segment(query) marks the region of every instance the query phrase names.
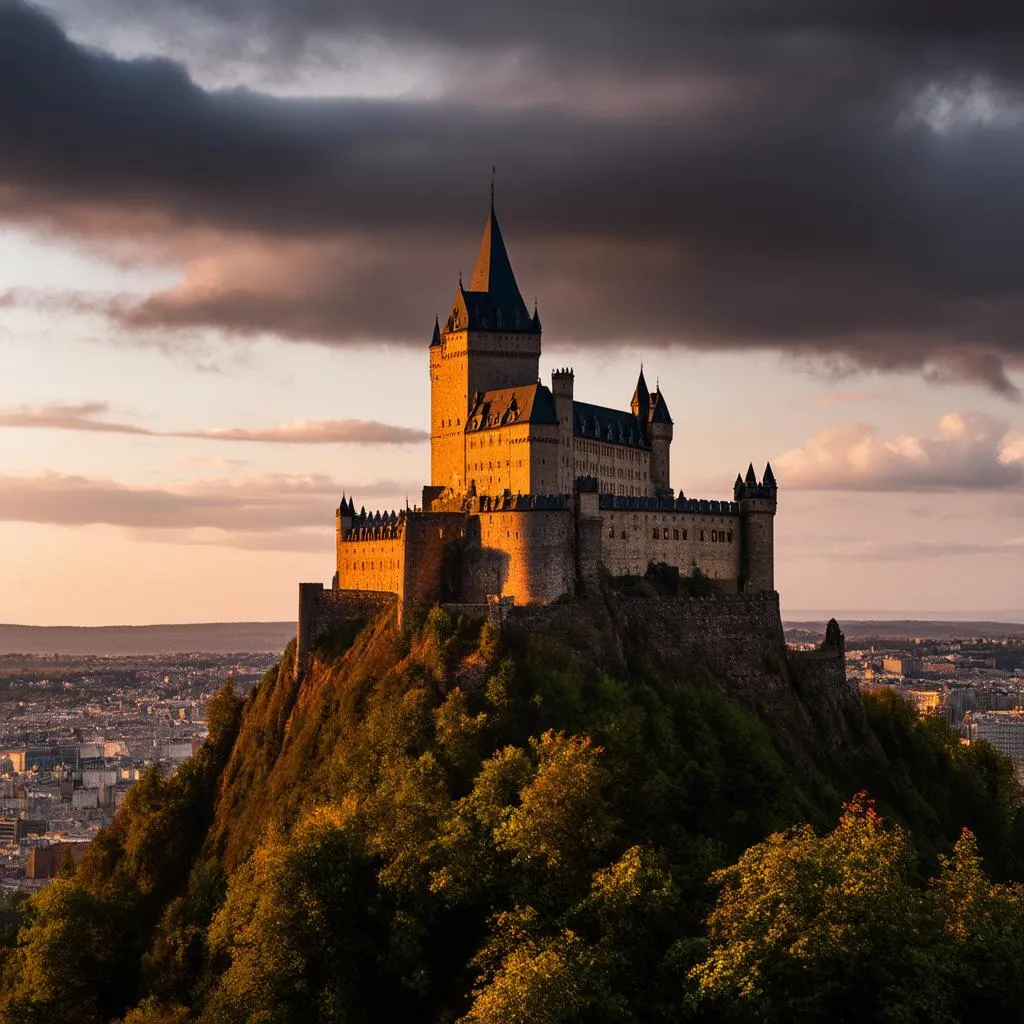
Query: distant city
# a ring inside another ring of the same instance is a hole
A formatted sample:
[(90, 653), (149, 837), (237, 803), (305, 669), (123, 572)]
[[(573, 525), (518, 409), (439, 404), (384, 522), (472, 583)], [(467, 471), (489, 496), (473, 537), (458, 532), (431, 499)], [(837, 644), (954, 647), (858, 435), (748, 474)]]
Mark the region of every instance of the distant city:
[(43, 888), (65, 865), (78, 861), (92, 837), (111, 821), (130, 788), (149, 767), (170, 775), (202, 744), (206, 735), (205, 710), (207, 701), (229, 676), (240, 693), (248, 692), (277, 659), (279, 653), (259, 652), (94, 655), (0, 653), (0, 894)]
[[(920, 714), (942, 716), (959, 735), (963, 744), (985, 740), (1012, 760), (1018, 779), (1024, 784), (1024, 625), (1001, 622), (874, 622), (853, 622), (846, 626), (846, 675), (857, 682), (862, 691), (889, 689), (911, 701)], [(793, 645), (808, 646), (820, 635), (821, 625), (813, 622), (789, 622), (786, 626), (787, 640)]]

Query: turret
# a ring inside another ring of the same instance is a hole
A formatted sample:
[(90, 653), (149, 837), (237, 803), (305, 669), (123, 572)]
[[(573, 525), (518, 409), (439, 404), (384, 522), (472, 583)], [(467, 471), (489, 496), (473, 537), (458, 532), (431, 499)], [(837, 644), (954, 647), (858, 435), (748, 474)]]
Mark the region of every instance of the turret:
[(559, 493), (568, 495), (573, 492), (575, 477), (573, 457), (573, 414), (574, 372), (572, 368), (562, 368), (552, 372), (551, 390), (558, 422), (558, 481)]
[(739, 504), (741, 520), (741, 585), (744, 593), (774, 592), (774, 519), (777, 507), (777, 485), (771, 466), (767, 464), (763, 480), (759, 483), (751, 463), (744, 480), (738, 474), (734, 489), (734, 498)]
[(651, 447), (651, 482), (656, 495), (672, 495), (670, 479), (670, 447), (673, 437), (673, 422), (659, 384), (649, 399), (649, 408), (647, 426), (647, 434)]
[(350, 499), (347, 500), (343, 494), (341, 502), (336, 512), (336, 531), (339, 539), (351, 531), (353, 527), (354, 509)]

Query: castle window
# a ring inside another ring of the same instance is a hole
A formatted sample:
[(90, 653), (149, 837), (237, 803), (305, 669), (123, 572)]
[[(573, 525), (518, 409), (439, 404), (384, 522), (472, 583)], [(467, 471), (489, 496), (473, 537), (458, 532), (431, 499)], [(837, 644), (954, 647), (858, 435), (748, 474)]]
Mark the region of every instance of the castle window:
[(659, 536), (659, 534), (657, 529), (656, 527), (653, 531), (652, 539), (657, 540)]
[(688, 539), (688, 532), (685, 528), (682, 532), (682, 538), (684, 541)]
[(730, 544), (731, 543), (733, 538), (733, 534), (731, 530), (727, 532), (727, 540)]
[(668, 529), (667, 527), (663, 529), (663, 538), (668, 540), (669, 536), (669, 527)]
[(711, 538), (712, 542), (717, 542), (718, 540), (718, 536), (717, 531), (712, 530), (714, 531), (711, 531)]
[(677, 529), (673, 529), (673, 539), (675, 540), (679, 540), (679, 530)]
[(705, 531), (701, 529), (700, 534), (700, 540), (703, 541), (705, 540)]
[(609, 528), (608, 534), (609, 538), (614, 538), (615, 534), (615, 530), (613, 526)]

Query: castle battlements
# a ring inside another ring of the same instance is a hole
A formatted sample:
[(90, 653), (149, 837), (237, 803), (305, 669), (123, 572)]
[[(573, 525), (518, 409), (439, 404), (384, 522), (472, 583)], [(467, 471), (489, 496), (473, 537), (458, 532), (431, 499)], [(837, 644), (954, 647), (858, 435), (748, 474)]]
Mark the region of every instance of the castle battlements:
[[(352, 498), (343, 498), (337, 512), (336, 571), (330, 607), (344, 605), (344, 595), (394, 595), (400, 616), (438, 602), (483, 606), (493, 602), (518, 605), (546, 604), (597, 585), (603, 576), (645, 575), (651, 565), (671, 565), (686, 575), (699, 571), (723, 595), (774, 595), (774, 525), (779, 487), (769, 464), (759, 481), (752, 465), (733, 484), (732, 499), (692, 499), (671, 484), (671, 447), (675, 426), (660, 384), (649, 390), (642, 366), (628, 408), (608, 408), (577, 399), (575, 371), (567, 366), (552, 371), (548, 388), (540, 377), (542, 324), (536, 307), (530, 316), (517, 285), (492, 204), (469, 289), (460, 280), (447, 318), (436, 318), (428, 347), (431, 435), (431, 477), (418, 508), (357, 513)], [(303, 590), (307, 618), (320, 598), (315, 586)]]

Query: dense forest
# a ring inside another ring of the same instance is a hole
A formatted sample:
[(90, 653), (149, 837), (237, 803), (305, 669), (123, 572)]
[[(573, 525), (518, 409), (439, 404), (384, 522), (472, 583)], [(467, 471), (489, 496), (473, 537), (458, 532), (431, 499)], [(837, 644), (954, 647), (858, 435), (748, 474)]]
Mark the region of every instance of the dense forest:
[(1, 934), (0, 1015), (13, 1024), (229, 1024), (457, 1022), (461, 1024), (804, 1021), (1021, 1021), (1024, 1009), (1024, 825), (1011, 764), (984, 743), (965, 748), (938, 718), (921, 718), (897, 697), (851, 698), (831, 719), (807, 708), (781, 652), (765, 651), (761, 671), (821, 734), (801, 737), (755, 709), (708, 660), (659, 648), (634, 620), (624, 629), (608, 597), (554, 607), (542, 629), (454, 619), (440, 608), (400, 630), (392, 617), (356, 624), (325, 641), (300, 683), (293, 680), (292, 647), (243, 702), (227, 683), (209, 706), (210, 741), (171, 778), (147, 774), (75, 871), (23, 903)]

